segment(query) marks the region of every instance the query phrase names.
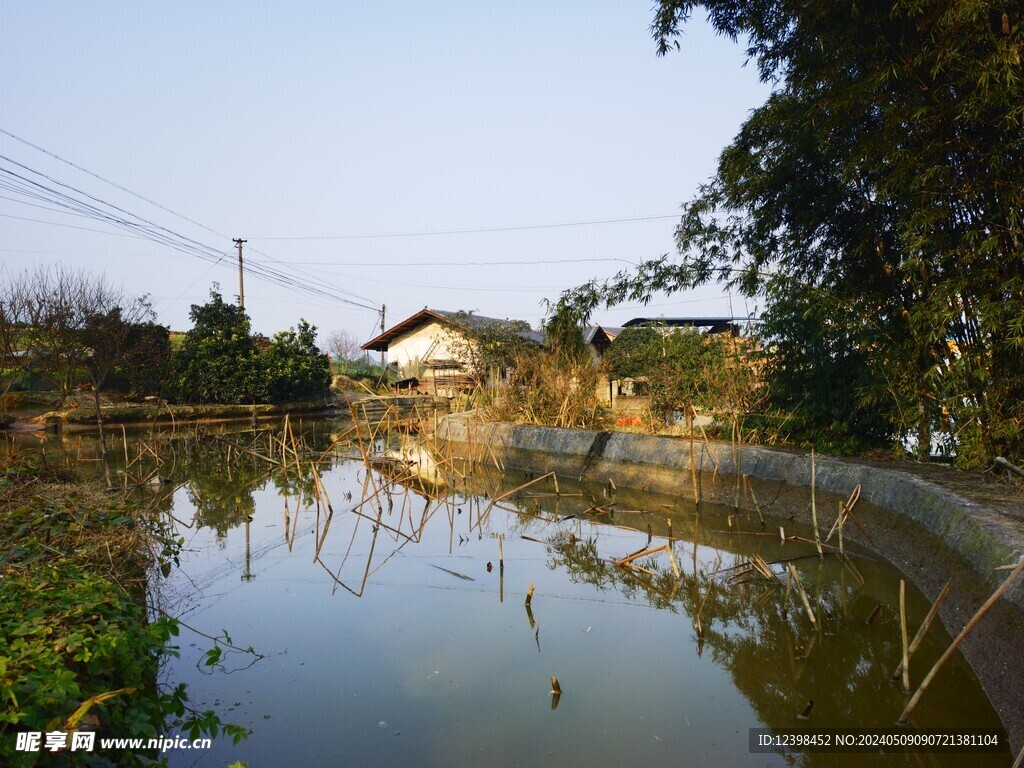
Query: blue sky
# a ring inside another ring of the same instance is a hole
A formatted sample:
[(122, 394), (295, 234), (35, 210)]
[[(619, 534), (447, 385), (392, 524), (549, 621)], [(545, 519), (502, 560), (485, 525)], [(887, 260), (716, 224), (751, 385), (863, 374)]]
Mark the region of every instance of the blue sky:
[[(0, 189), (0, 256), (7, 272), (55, 262), (100, 271), (135, 295), (149, 292), (162, 322), (186, 330), (189, 304), (203, 301), (215, 280), (227, 297), (238, 293), (231, 237), (247, 237), (247, 257), (362, 305), (387, 304), (389, 325), (425, 306), (537, 321), (544, 315), (540, 300), (593, 277), (607, 276), (635, 261), (673, 251), (674, 218), (580, 226), (432, 235), (419, 233), (673, 215), (712, 172), (719, 152), (768, 92), (736, 44), (715, 36), (700, 17), (688, 26), (681, 51), (659, 60), (649, 35), (650, 5), (616, 1), (488, 3), (472, 2), (84, 3), (11, 0), (0, 21), (0, 127), (169, 208), (190, 222), (118, 190), (2, 134), (0, 154), (228, 255), (215, 265), (88, 219), (31, 206), (18, 194)], [(256, 329), (269, 334), (305, 317), (325, 333), (344, 329), (368, 339), (378, 318), (368, 310), (251, 277), (246, 278), (246, 304)], [(596, 320), (614, 325), (636, 315), (712, 315), (728, 313), (728, 302), (716, 287), (656, 300), (646, 311), (631, 306), (598, 313)], [(580, 260), (571, 263), (499, 264), (494, 262)], [(733, 298), (737, 315), (753, 308)]]

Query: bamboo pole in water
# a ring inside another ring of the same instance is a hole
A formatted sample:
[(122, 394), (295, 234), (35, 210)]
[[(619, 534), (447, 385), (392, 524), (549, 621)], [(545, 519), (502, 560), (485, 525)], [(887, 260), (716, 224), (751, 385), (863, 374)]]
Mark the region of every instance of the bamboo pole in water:
[(695, 421), (696, 413), (691, 405), (690, 422), (690, 451), (691, 477), (692, 481), (695, 505), (699, 505), (700, 501), (700, 494), (698, 485), (695, 455), (694, 451), (695, 447)]
[(808, 598), (793, 564), (789, 562), (788, 569), (791, 577), (797, 588), (798, 593), (800, 597), (806, 612), (813, 626), (817, 629), (817, 619), (812, 609)]
[(900, 602), (901, 636), (902, 654), (901, 671), (902, 681), (902, 686), (904, 693), (910, 693), (909, 664), (909, 656), (908, 637), (906, 613), (906, 583), (904, 579), (900, 579), (900, 592), (899, 596)]
[[(916, 652), (932, 622), (937, 615), (939, 608), (949, 592), (952, 580), (948, 580), (945, 584), (934, 602), (910, 644), (908, 651), (908, 660)], [(900, 678), (902, 671), (902, 662), (892, 674), (890, 679), (894, 682)]]
[(814, 449), (812, 447), (811, 452), (811, 505), (812, 521), (814, 533), (815, 544), (819, 557), (823, 557), (823, 551), (821, 546), (821, 542), (817, 517), (815, 491), (816, 475)]
[(928, 673), (907, 705), (897, 722), (902, 725), (906, 723), (933, 679), (941, 667), (949, 658), (983, 616), (1010, 587), (1024, 569), (1024, 556), (1007, 578), (979, 609)]

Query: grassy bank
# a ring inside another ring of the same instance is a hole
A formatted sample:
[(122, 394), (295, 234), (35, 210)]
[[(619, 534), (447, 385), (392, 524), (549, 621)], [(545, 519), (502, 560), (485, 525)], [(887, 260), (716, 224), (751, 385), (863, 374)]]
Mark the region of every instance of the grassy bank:
[[(39, 457), (22, 454), (5, 458), (0, 465), (0, 764), (16, 766), (48, 765), (145, 764), (157, 754), (134, 754), (124, 751), (101, 755), (100, 738), (155, 737), (164, 733), (165, 723), (178, 719), (177, 731), (215, 731), (219, 724), (214, 713), (190, 713), (183, 687), (161, 691), (156, 682), (160, 659), (179, 630), (175, 620), (163, 617), (149, 618), (146, 606), (147, 574), (152, 567), (170, 567), (175, 542), (160, 538), (146, 523), (135, 506), (61, 469), (47, 468)], [(93, 751), (77, 750), (55, 755), (47, 751), (17, 751), (17, 733), (32, 731), (46, 735), (47, 731), (96, 731), (96, 746)]]
[[(286, 413), (313, 413), (328, 410), (336, 406), (323, 398), (280, 404), (209, 404), (205, 405), (171, 404), (150, 405), (146, 404), (128, 404), (106, 405), (101, 408), (105, 423), (137, 423), (151, 421), (193, 421), (205, 419), (238, 419), (251, 418), (254, 412), (258, 418), (282, 415)], [(77, 408), (44, 413), (40, 418), (45, 422), (58, 421), (67, 424), (95, 425), (96, 417), (95, 408), (83, 405)]]

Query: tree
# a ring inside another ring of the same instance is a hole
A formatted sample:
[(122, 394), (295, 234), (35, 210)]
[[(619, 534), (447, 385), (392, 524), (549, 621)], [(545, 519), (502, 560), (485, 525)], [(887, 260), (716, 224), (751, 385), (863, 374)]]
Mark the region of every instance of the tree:
[(502, 373), (512, 369), (517, 359), (534, 343), (524, 336), (532, 328), (524, 321), (503, 321), (482, 317), (460, 310), (447, 317), (448, 330), (447, 339), (448, 347), (473, 381), (476, 388), (483, 389), (487, 383), (500, 381)]
[(136, 398), (162, 394), (165, 388), (165, 382), (171, 371), (172, 353), (170, 339), (170, 331), (166, 326), (150, 321), (133, 324), (129, 333), (128, 348), (129, 352), (123, 364), (119, 366), (118, 373), (126, 383), (129, 394)]
[(249, 318), (239, 306), (225, 303), (221, 295), (214, 288), (206, 305), (192, 305), (190, 314), (193, 324), (174, 360), (173, 387), (176, 397), (191, 402), (235, 403), (278, 402), (326, 394), (330, 381), (329, 361), (316, 345), (316, 328), (301, 320), (297, 328), (277, 333), (262, 353), (250, 332)]
[(173, 387), (176, 397), (184, 401), (207, 403), (249, 403), (263, 402), (268, 399), (267, 383), (260, 366), (258, 350), (250, 335), (250, 322), (243, 309), (233, 304), (227, 304), (214, 288), (206, 305), (192, 305), (190, 313), (194, 326), (187, 332), (174, 364)]
[(0, 427), (6, 426), (10, 420), (6, 415), (7, 395), (23, 369), (26, 359), (22, 344), (25, 331), (25, 309), (21, 281), (7, 280), (0, 287)]
[(263, 356), (262, 364), (267, 381), (267, 389), (270, 398), (274, 403), (326, 395), (330, 384), (330, 369), (329, 360), (316, 346), (316, 328), (301, 319), (297, 331), (293, 329), (277, 333)]
[(653, 32), (661, 54), (678, 45), (680, 32), (696, 7), (704, 8), (717, 32), (744, 41), (764, 80), (778, 83), (766, 103), (753, 112), (720, 158), (717, 173), (686, 206), (676, 237), (682, 260), (655, 259), (604, 284), (592, 284), (562, 297), (558, 310), (579, 319), (603, 301), (648, 300), (659, 289), (669, 292), (720, 279), (754, 295), (772, 280), (800, 295), (802, 305), (789, 304), (793, 313), (822, 313), (845, 326), (871, 373), (847, 409), (870, 404), (895, 421), (900, 435), (912, 428), (924, 453), (934, 425), (948, 414), (953, 420), (960, 463), (983, 466), (995, 453), (1024, 454), (1024, 244), (1024, 130), (1024, 82), (1019, 73), (1024, 31), (1019, 4), (925, 0), (846, 4), (823, 0), (796, 3), (779, 0), (664, 0), (656, 5)]
[[(154, 316), (146, 298), (129, 299), (122, 288), (113, 286), (103, 276), (59, 267), (41, 268), (22, 276), (4, 292), (9, 296), (8, 305), (19, 307), (21, 318), (19, 336), (30, 368), (55, 384), (61, 393), (61, 404), (84, 377), (91, 385), (101, 443), (106, 451), (103, 417), (100, 402), (102, 390), (115, 369), (129, 362), (137, 352), (138, 326), (143, 323), (152, 324)], [(0, 346), (9, 346), (3, 339), (2, 320), (0, 320)]]
[(674, 329), (651, 327), (625, 328), (609, 348), (603, 361), (611, 378), (646, 378), (650, 385), (652, 413), (669, 413), (677, 408), (686, 412), (695, 407), (714, 409), (723, 407), (727, 351), (720, 337), (703, 334), (693, 329)]
[(108, 311), (116, 306), (121, 296), (103, 277), (58, 266), (53, 268), (41, 267), (20, 277), (21, 292), (23, 299), (25, 327), (24, 343), (31, 370), (52, 385), (60, 393), (57, 408), (61, 406), (73, 390), (85, 377), (85, 366), (90, 353), (87, 341), (83, 333), (91, 315)]
[(326, 351), (333, 359), (342, 363), (344, 368), (348, 362), (358, 360), (361, 356), (361, 345), (356, 336), (344, 330), (332, 332), (326, 339)]
[(857, 342), (862, 336), (854, 323), (840, 313), (831, 312), (796, 288), (768, 285), (770, 300), (759, 321), (758, 338), (762, 346), (758, 356), (763, 365), (761, 376), (765, 386), (767, 413), (754, 422), (775, 439), (840, 454), (850, 454), (891, 445), (898, 431), (895, 423), (885, 412), (866, 401), (865, 395), (881, 378), (868, 365), (867, 356)]
[(79, 333), (80, 342), (85, 349), (83, 364), (92, 388), (96, 413), (96, 420), (104, 456), (106, 452), (106, 445), (100, 395), (101, 390), (115, 369), (138, 357), (143, 351), (141, 344), (144, 338), (138, 329), (143, 324), (153, 325), (155, 315), (145, 297), (128, 302), (119, 291), (108, 290), (99, 282), (93, 284), (98, 290), (91, 295), (84, 293), (79, 295), (90, 304), (81, 309), (82, 323)]

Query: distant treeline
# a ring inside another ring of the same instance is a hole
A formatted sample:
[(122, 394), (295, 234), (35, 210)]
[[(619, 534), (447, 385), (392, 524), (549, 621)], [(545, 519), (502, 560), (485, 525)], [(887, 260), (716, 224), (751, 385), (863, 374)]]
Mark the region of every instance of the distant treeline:
[(252, 334), (249, 319), (242, 308), (226, 303), (215, 289), (207, 303), (191, 307), (192, 328), (182, 336), (157, 323), (147, 297), (131, 298), (99, 276), (58, 267), (20, 274), (0, 284), (0, 397), (13, 390), (44, 389), (57, 393), (60, 406), (75, 389), (92, 389), (97, 405), (101, 391), (115, 391), (135, 400), (152, 396), (183, 403), (276, 403), (327, 395), (330, 379), (329, 359), (316, 347), (316, 329), (301, 319), (296, 327), (269, 338)]

